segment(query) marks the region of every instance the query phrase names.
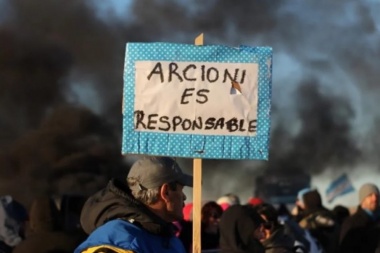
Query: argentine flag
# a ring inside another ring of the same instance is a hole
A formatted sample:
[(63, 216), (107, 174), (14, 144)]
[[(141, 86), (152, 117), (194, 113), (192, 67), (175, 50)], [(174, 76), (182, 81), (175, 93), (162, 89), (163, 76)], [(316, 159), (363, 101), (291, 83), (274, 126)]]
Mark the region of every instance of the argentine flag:
[(351, 192), (355, 191), (355, 190), (351, 182), (346, 173), (344, 173), (330, 184), (326, 191), (327, 200), (330, 204), (336, 197), (344, 195)]

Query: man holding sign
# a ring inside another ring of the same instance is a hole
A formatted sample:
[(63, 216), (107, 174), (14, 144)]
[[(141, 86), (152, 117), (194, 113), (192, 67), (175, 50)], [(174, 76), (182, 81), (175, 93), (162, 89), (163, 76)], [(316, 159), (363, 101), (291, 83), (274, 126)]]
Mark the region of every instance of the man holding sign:
[(81, 224), (86, 233), (90, 234), (86, 241), (81, 244), (74, 253), (113, 252), (157, 253), (161, 252), (174, 253), (184, 253), (185, 251), (181, 241), (175, 236), (173, 222), (183, 219), (183, 214), (182, 210), (186, 197), (183, 191), (184, 186), (192, 186), (193, 180), (192, 176), (183, 173), (178, 165), (173, 159), (166, 157), (145, 157), (135, 162), (129, 172), (126, 185), (122, 182), (111, 180), (107, 187), (88, 199), (83, 208), (81, 216)]

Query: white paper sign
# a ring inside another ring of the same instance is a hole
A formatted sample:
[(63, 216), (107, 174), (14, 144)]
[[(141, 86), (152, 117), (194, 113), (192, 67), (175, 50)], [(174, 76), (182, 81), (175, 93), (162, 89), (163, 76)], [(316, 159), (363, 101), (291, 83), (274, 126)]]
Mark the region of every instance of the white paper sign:
[(181, 62), (159, 61), (135, 61), (135, 68), (134, 131), (211, 135), (255, 136), (257, 128), (258, 78), (259, 65), (255, 63), (228, 63), (206, 62)]

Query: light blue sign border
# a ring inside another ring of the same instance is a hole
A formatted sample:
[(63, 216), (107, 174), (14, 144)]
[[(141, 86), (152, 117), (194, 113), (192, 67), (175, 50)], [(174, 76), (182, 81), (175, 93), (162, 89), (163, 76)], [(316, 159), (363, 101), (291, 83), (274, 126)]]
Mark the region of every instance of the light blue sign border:
[[(270, 127), (272, 64), (272, 47), (255, 47), (241, 46), (237, 48), (215, 45), (198, 46), (187, 44), (159, 43), (127, 43), (126, 50), (124, 72), (123, 115), (123, 125), (122, 154), (145, 154), (163, 156), (214, 159), (255, 159), (268, 160)], [(157, 132), (145, 132), (135, 131), (134, 127), (135, 69), (135, 61), (169, 61), (238, 63), (259, 63), (257, 135), (253, 137), (184, 134)]]

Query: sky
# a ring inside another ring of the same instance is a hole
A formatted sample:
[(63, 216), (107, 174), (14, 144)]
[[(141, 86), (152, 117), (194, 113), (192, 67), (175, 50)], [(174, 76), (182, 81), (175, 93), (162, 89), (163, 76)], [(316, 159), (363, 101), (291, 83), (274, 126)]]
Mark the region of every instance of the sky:
[[(205, 44), (271, 46), (274, 51), (273, 65), (272, 124), (270, 160), (266, 163), (255, 161), (205, 161), (204, 178), (211, 183), (203, 185), (206, 198), (214, 198), (226, 192), (239, 192), (244, 200), (252, 194), (252, 178), (270, 168), (277, 170), (306, 171), (313, 175), (313, 182), (323, 193), (329, 180), (347, 171), (356, 187), (366, 180), (374, 180), (380, 171), (378, 154), (380, 117), (379, 102), (380, 44), (380, 2), (373, 0), (335, 2), (327, 1), (248, 1), (236, 3), (232, 0), (195, 0), (191, 2), (169, 0), (101, 1), (54, 1), (0, 0), (0, 73), (2, 80), (0, 86), (0, 104), (0, 149), (7, 164), (14, 164), (15, 156), (30, 162), (12, 166), (16, 178), (20, 171), (30, 172), (30, 177), (42, 173), (36, 166), (43, 163), (55, 168), (65, 160), (70, 160), (78, 150), (78, 140), (65, 144), (66, 149), (56, 143), (62, 138), (62, 131), (51, 132), (52, 121), (46, 120), (62, 105), (84, 106), (89, 111), (71, 112), (65, 111), (66, 118), (77, 120), (77, 124), (72, 123), (73, 135), (88, 145), (86, 152), (93, 154), (88, 141), (121, 139), (121, 103), (122, 77), (125, 42), (157, 42), (191, 43), (198, 34), (205, 33)], [(101, 128), (94, 130), (90, 139), (81, 128), (88, 122), (81, 122), (78, 115), (86, 115), (89, 120), (107, 121), (116, 137), (112, 137)], [(35, 146), (41, 136), (51, 136), (46, 145), (55, 145), (53, 151), (46, 155), (48, 148), (42, 146), (37, 157), (34, 150), (19, 147)], [(221, 187), (220, 183), (233, 176), (245, 184), (228, 183)], [(183, 161), (184, 169), (192, 171), (188, 161)], [(64, 118), (55, 119), (63, 126)], [(23, 164), (37, 165), (32, 169)]]

